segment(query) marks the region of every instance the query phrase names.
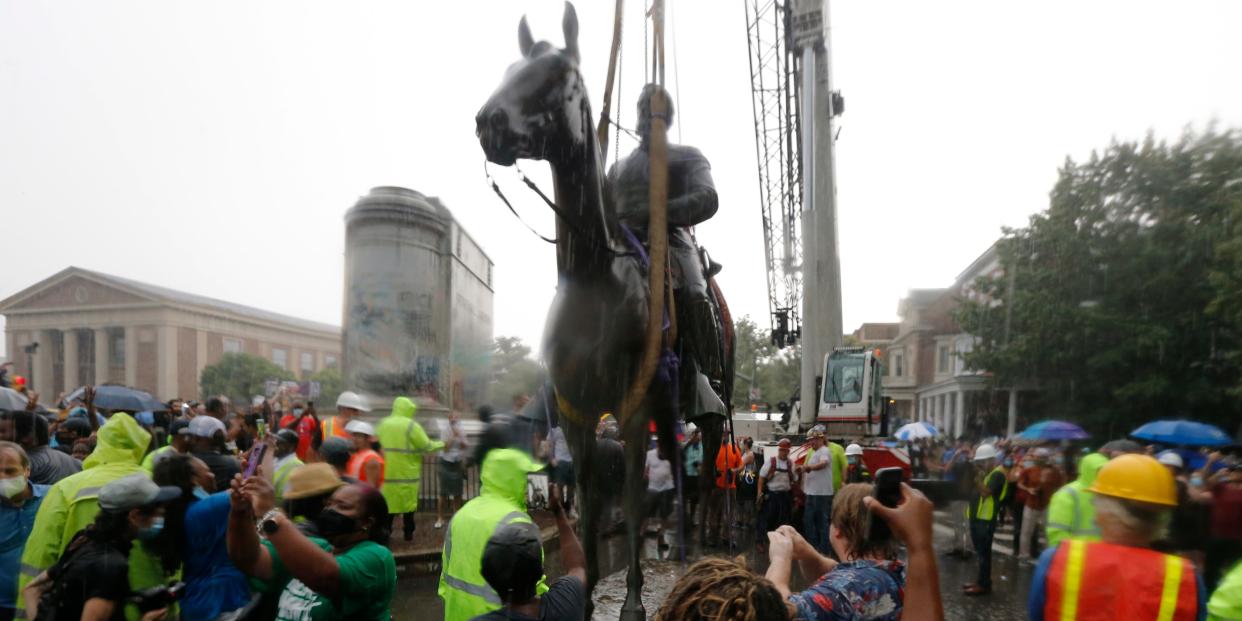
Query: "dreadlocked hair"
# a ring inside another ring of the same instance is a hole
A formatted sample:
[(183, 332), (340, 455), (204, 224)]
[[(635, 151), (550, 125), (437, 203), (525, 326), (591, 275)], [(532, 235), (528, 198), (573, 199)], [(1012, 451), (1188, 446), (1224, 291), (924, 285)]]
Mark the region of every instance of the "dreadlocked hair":
[(792, 619), (794, 613), (770, 581), (751, 572), (740, 557), (733, 559), (710, 557), (696, 562), (677, 581), (655, 615), (655, 621), (763, 621)]

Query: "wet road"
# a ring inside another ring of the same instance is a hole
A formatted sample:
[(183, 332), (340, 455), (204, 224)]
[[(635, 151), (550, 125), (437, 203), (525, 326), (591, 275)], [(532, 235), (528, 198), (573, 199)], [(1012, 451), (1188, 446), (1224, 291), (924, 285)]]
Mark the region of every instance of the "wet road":
[[(1019, 562), (1009, 554), (993, 551), (993, 594), (980, 597), (966, 597), (961, 592), (961, 584), (974, 581), (977, 568), (975, 560), (961, 560), (940, 554), (938, 562), (946, 619), (977, 621), (1015, 621), (1026, 619), (1025, 605), (1034, 565)], [(443, 618), (442, 603), (436, 594), (438, 575), (408, 575), (415, 569), (426, 571), (426, 567), (403, 569), (394, 600), (392, 608), (394, 621), (408, 621)], [(601, 571), (605, 576), (595, 591), (596, 611), (595, 620), (617, 619), (620, 606), (624, 599), (624, 537), (615, 536), (601, 542)], [(679, 560), (674, 550), (659, 551), (654, 538), (648, 537), (644, 549), (644, 573), (647, 577), (643, 598), (651, 616), (682, 570), (689, 562)], [(767, 556), (758, 553), (749, 541), (744, 550), (710, 549), (708, 554), (729, 555), (745, 554), (748, 564), (758, 572), (766, 571)], [(947, 515), (938, 512), (935, 530), (937, 551), (946, 551), (952, 547), (952, 531)], [(558, 553), (554, 545), (546, 551), (545, 563), (549, 576), (561, 576)], [(1002, 527), (997, 537), (997, 546), (1008, 552), (1008, 528)], [(698, 559), (702, 553), (695, 546), (686, 555), (691, 559)], [(795, 586), (805, 586), (806, 580), (799, 576), (795, 565)]]

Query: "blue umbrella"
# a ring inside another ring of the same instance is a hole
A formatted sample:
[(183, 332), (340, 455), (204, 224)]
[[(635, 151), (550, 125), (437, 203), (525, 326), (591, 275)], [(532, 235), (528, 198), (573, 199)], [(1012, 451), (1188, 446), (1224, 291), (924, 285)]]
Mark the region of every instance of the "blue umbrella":
[(1150, 441), (1173, 445), (1202, 446), (1221, 446), (1230, 444), (1233, 440), (1224, 432), (1214, 425), (1185, 420), (1160, 420), (1145, 424), (1131, 432), (1131, 436)]
[(938, 434), (934, 426), (923, 422), (914, 422), (903, 426), (894, 433), (894, 437), (907, 442), (915, 439), (930, 438)]
[(1076, 440), (1089, 438), (1089, 434), (1077, 425), (1064, 421), (1048, 420), (1031, 425), (1019, 434), (1018, 438), (1025, 440), (1041, 441)]
[[(143, 411), (160, 411), (167, 410), (167, 405), (159, 401), (147, 392), (125, 386), (111, 385), (102, 385), (95, 388), (95, 397), (93, 402), (95, 406), (102, 409), (124, 411), (133, 413)], [(84, 400), (84, 386), (65, 397), (65, 402), (72, 402), (76, 400)]]

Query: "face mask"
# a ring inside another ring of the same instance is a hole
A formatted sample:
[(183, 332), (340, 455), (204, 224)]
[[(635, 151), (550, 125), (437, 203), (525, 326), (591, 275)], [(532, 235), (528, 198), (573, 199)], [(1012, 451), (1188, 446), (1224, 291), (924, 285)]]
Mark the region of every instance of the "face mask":
[(162, 532), (164, 525), (164, 517), (156, 517), (149, 526), (140, 528), (137, 534), (137, 538), (140, 540), (149, 541), (155, 538)]
[(1197, 487), (1203, 485), (1203, 480), (1200, 476), (1195, 476), (1190, 479), (1190, 484)]
[(333, 508), (324, 508), (314, 520), (316, 526), (321, 536), (326, 537), (331, 537), (341, 535), (351, 534), (359, 530), (356, 518), (350, 517), (343, 514)]
[(1022, 466), (1028, 468), (1033, 466), (1035, 462), (1028, 460), (1026, 460), (1022, 462)]
[(295, 408), (293, 411), (293, 415), (296, 416), (300, 416), (304, 410)]
[(1006, 460), (1003, 462), (1005, 467), (1012, 467), (1013, 465), (1013, 461), (1011, 460)]
[(192, 491), (194, 497), (199, 500), (203, 500), (209, 497), (210, 493), (200, 486), (195, 486)]
[(7, 498), (13, 498), (25, 491), (27, 482), (24, 476), (8, 478), (0, 479), (0, 496)]
[(857, 465), (858, 461), (856, 457), (848, 457), (847, 459), (847, 463), (851, 465)]

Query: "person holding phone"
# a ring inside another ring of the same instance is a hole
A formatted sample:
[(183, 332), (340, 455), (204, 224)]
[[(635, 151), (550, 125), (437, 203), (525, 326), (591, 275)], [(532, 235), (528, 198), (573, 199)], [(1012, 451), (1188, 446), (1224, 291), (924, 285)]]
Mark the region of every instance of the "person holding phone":
[[(813, 621), (831, 621), (861, 619), (880, 621), (943, 619), (938, 573), (932, 541), (933, 505), (920, 493), (902, 482), (899, 502), (893, 507), (884, 506), (872, 497), (874, 486), (867, 484), (846, 485), (835, 495), (829, 539), (840, 562), (820, 553), (792, 527), (784, 526), (768, 534), (770, 564), (766, 577), (796, 610), (795, 618)], [(805, 576), (822, 576), (805, 591), (794, 593), (790, 590), (791, 563), (796, 560)], [(870, 522), (875, 519), (884, 520), (893, 536), (875, 540), (869, 536)], [(897, 559), (898, 540), (907, 546), (907, 559), (905, 563)]]

